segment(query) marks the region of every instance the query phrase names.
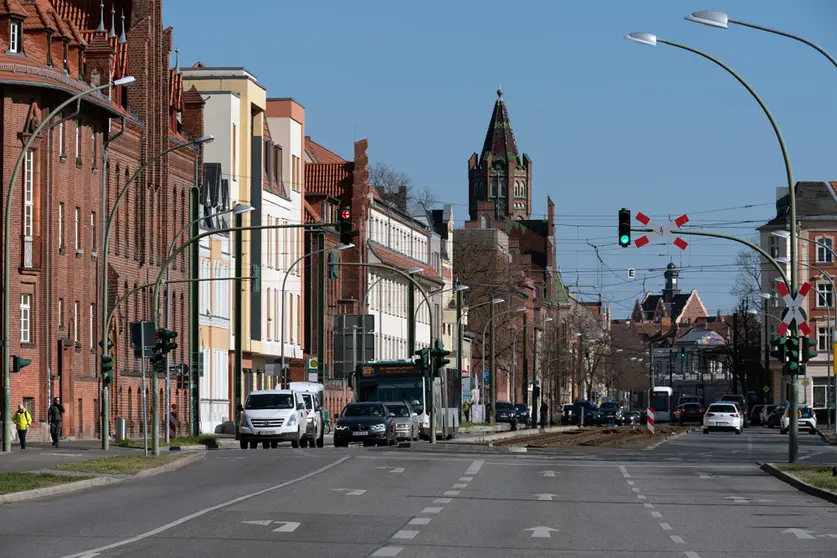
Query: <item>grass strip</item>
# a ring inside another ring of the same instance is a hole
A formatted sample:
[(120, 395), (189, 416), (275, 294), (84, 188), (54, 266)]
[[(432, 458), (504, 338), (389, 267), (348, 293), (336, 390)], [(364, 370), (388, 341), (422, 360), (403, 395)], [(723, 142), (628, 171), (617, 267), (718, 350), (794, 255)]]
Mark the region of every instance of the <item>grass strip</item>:
[(59, 465), (54, 469), (66, 471), (97, 474), (112, 474), (133, 475), (145, 470), (165, 465), (186, 456), (183, 454), (161, 456), (127, 455), (98, 458), (90, 460)]
[(804, 482), (813, 486), (837, 493), (837, 477), (833, 476), (831, 466), (800, 465), (798, 464), (778, 464), (776, 467), (795, 476)]
[(42, 473), (16, 472), (11, 472), (7, 473), (0, 473), (0, 494), (8, 494), (42, 488), (85, 480), (89, 477), (83, 477)]

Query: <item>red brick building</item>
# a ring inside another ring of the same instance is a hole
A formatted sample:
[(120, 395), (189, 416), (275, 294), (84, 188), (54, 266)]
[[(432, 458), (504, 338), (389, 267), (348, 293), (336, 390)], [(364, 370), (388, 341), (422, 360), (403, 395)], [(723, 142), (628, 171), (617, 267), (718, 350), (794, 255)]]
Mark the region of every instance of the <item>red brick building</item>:
[[(6, 0), (0, 4), (0, 82), (3, 92), (3, 139), (2, 194), (4, 204), (12, 170), (29, 131), (59, 103), (90, 87), (132, 75), (137, 81), (129, 87), (116, 87), (85, 97), (76, 112), (74, 105), (42, 131), (25, 160), (12, 201), (11, 244), (11, 353), (33, 360), (31, 365), (11, 379), (12, 406), (24, 401), (36, 422), (45, 419), (50, 396), (61, 396), (65, 405), (64, 436), (97, 437), (100, 429), (99, 330), (99, 281), (103, 216), (112, 210), (118, 193), (139, 165), (167, 148), (200, 134), (202, 103), (184, 103), (181, 77), (170, 65), (172, 30), (162, 26), (162, 0), (112, 0), (105, 5), (96, 0)], [(118, 209), (110, 236), (108, 274), (110, 308), (130, 289), (155, 279), (173, 236), (188, 220), (188, 194), (201, 151), (190, 147), (174, 152), (153, 165), (134, 183)], [(120, 416), (128, 419), (130, 435), (141, 436), (142, 400), (138, 364), (129, 345), (129, 322), (152, 318), (150, 288), (119, 306), (109, 336), (114, 341), (115, 380), (111, 390), (111, 421)], [(173, 288), (173, 328), (181, 333), (172, 363), (188, 362), (187, 286), (180, 283)], [(186, 279), (187, 258), (178, 258), (172, 269), (172, 279)], [(172, 401), (187, 409), (188, 402), (172, 383)]]

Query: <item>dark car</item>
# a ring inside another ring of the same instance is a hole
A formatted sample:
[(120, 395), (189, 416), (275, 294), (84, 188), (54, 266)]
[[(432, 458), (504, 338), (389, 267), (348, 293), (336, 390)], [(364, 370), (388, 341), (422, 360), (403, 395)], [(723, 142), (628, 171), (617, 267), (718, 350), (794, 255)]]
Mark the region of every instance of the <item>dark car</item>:
[(677, 423), (682, 426), (687, 423), (697, 423), (702, 424), (703, 422), (704, 409), (700, 403), (685, 403), (679, 407), (680, 411), (677, 416)]
[(749, 424), (749, 406), (747, 403), (746, 398), (742, 395), (729, 394), (721, 397), (720, 401), (727, 402), (733, 402), (738, 405), (739, 409), (742, 413), (743, 419), (743, 425), (745, 429)]
[(598, 419), (598, 424), (605, 426), (613, 424), (614, 425), (621, 425), (622, 423), (621, 407), (618, 402), (610, 401), (603, 402), (599, 408)]
[(597, 424), (598, 420), (598, 412), (595, 406), (590, 401), (584, 400), (578, 400), (573, 403), (573, 409), (572, 424), (576, 425), (593, 426)]
[(383, 403), (375, 402), (357, 402), (346, 405), (339, 417), (335, 426), (334, 443), (335, 447), (346, 447), (349, 442), (361, 442), (365, 445), (395, 445), (396, 441), (395, 416)]
[(517, 411), (512, 403), (499, 401), (495, 404), (495, 421), (499, 423), (511, 423), (512, 428), (516, 428), (518, 423), (518, 418)]
[(640, 423), (640, 414), (636, 411), (622, 411), (622, 425), (635, 426)]
[(769, 416), (767, 422), (767, 427), (772, 428), (781, 427), (781, 419), (785, 412), (785, 406), (777, 406)]
[(529, 409), (527, 405), (523, 404), (515, 404), (515, 410), (516, 410), (519, 423), (520, 423), (527, 427), (531, 426), (531, 417)]
[(573, 404), (564, 404), (562, 407), (561, 425), (568, 425), (572, 424), (573, 410)]
[(761, 415), (764, 405), (755, 405), (750, 409), (748, 419), (749, 417), (750, 424), (755, 425), (761, 425)]

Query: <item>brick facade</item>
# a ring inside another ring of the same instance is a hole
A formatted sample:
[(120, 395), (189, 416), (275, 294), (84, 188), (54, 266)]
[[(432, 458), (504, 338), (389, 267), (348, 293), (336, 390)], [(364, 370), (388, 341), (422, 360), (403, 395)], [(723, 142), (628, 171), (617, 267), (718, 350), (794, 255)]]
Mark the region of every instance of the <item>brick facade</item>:
[[(0, 83), (3, 89), (3, 184), (7, 184), (30, 122), (40, 119), (71, 94), (131, 74), (138, 80), (128, 88), (112, 88), (105, 97), (88, 97), (78, 115), (42, 134), (33, 145), (30, 205), (25, 171), (21, 173), (12, 201), (11, 242), (11, 352), (32, 360), (33, 364), (11, 378), (12, 406), (23, 400), (30, 404), (35, 422), (45, 418), (50, 396), (61, 396), (65, 405), (64, 436), (89, 437), (99, 436), (100, 384), (98, 376), (100, 324), (99, 276), (101, 265), (103, 181), (106, 188), (106, 214), (114, 207), (117, 195), (140, 164), (168, 147), (187, 141), (180, 133), (177, 115), (183, 108), (181, 78), (170, 69), (171, 31), (162, 28), (161, 0), (135, 0), (117, 5), (117, 33), (121, 32), (120, 13), (124, 7), (127, 42), (92, 32), (99, 22), (98, 4), (81, 0), (40, 0), (19, 4), (28, 14), (23, 27), (24, 54), (12, 62), (32, 68), (25, 83), (2, 69), (11, 55), (0, 55)], [(188, 221), (188, 189), (192, 185), (198, 149), (184, 148), (153, 164), (131, 187), (121, 203), (111, 229), (108, 266), (109, 306), (135, 286), (154, 281), (174, 233)], [(150, 288), (117, 307), (111, 327), (116, 376), (111, 392), (111, 424), (117, 416), (128, 419), (129, 435), (141, 436), (142, 408), (139, 369), (129, 345), (129, 323), (137, 319), (153, 319)], [(173, 328), (180, 333), (171, 363), (188, 362), (187, 284), (177, 284), (173, 289)], [(84, 81), (68, 79), (59, 71), (63, 56), (57, 36), (64, 30), (68, 36), (70, 76), (78, 75), (78, 50), (85, 56)], [(21, 343), (21, 295), (28, 295), (30, 342)], [(53, 68), (46, 67), (46, 33), (38, 29), (46, 21), (53, 26)], [(172, 268), (172, 280), (187, 278), (187, 258), (179, 256)], [(188, 393), (172, 382), (172, 402), (188, 409)], [(107, 142), (108, 164), (103, 168), (103, 149)], [(31, 231), (23, 222), (31, 210)], [(80, 123), (76, 158), (76, 122)], [(110, 27), (110, 13), (105, 14), (105, 28)], [(161, 420), (165, 417), (161, 398)]]

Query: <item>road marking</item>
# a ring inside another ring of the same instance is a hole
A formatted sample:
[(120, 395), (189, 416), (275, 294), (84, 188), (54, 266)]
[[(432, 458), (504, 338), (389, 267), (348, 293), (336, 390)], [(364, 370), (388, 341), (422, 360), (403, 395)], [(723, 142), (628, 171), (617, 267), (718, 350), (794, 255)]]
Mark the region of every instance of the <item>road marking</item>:
[(637, 496), (638, 499), (643, 500), (647, 500), (647, 497), (643, 495), (639, 494)]
[(700, 558), (700, 556), (698, 554), (698, 553), (691, 551), (687, 551), (683, 553), (685, 554), (687, 558)]
[(635, 487), (631, 489), (634, 493), (639, 493), (641, 490), (638, 488)]
[(811, 531), (807, 529), (795, 528), (788, 528), (780, 532), (783, 534), (791, 534), (795, 535), (799, 539), (810, 540), (814, 540), (817, 538), (811, 534)]
[(653, 504), (649, 503), (644, 503), (644, 507), (647, 508), (652, 508), (654, 507)]
[(458, 496), (460, 493), (460, 491), (458, 490), (448, 490), (443, 493), (444, 496)]
[(673, 542), (677, 544), (685, 544), (685, 542), (682, 537), (675, 535), (671, 535), (670, 537)]
[(698, 474), (700, 479), (711, 479), (712, 477), (712, 476), (706, 473), (700, 472), (696, 473)]
[(359, 489), (339, 488), (334, 488), (333, 491), (337, 491), (344, 492), (348, 496), (359, 496), (364, 494), (368, 490), (364, 489)]
[(250, 520), (246, 521), (241, 521), (241, 523), (248, 524), (258, 525), (262, 526), (266, 526), (272, 523), (274, 521), (272, 520)]
[(442, 507), (425, 507), (422, 511), (421, 513), (430, 514), (434, 514), (439, 513), (442, 509)]
[(460, 477), (459, 480), (461, 482), (471, 482), (473, 479), (473, 477), (470, 477), (466, 476), (464, 477)]
[(426, 517), (414, 517), (409, 523), (408, 521), (408, 525), (425, 525), (429, 524), (432, 518)]
[(301, 524), (297, 522), (286, 522), (278, 521), (274, 523), (281, 523), (282, 525), (276, 529), (272, 530), (275, 532), (285, 533), (286, 532), (294, 532)]
[(435, 504), (447, 504), (451, 502), (452, 502), (452, 498), (437, 498), (432, 502)]
[(539, 494), (534, 494), (534, 496), (537, 496), (539, 501), (552, 501), (553, 499), (556, 495), (549, 493), (541, 493)]
[(631, 478), (625, 466), (620, 465), (619, 468), (624, 478)]
[(390, 474), (391, 473), (399, 474), (404, 472), (405, 470), (405, 468), (401, 467), (397, 467), (390, 470)]
[(200, 510), (154, 529), (127, 539), (72, 555), (65, 556), (64, 558), (83, 558), (94, 553), (99, 553), (140, 541), (212, 512), (277, 490), (308, 479), (335, 467), (351, 458), (351, 456), (345, 456), (335, 462), (296, 478), (228, 501)]
[(548, 470), (547, 470), (539, 472), (545, 477), (555, 477), (556, 475), (556, 471)]
[(371, 557), (396, 557), (404, 549), (401, 547), (382, 547), (372, 554), (371, 553)]
[(635, 485), (635, 481), (631, 480), (628, 480), (626, 481), (629, 486), (633, 486)]
[(532, 533), (530, 538), (551, 538), (551, 532), (556, 532), (559, 530), (548, 527), (542, 526), (532, 528), (524, 529), (524, 531), (531, 531)]
[(747, 448), (748, 452), (751, 451), (752, 451), (752, 437), (750, 436), (748, 436), (748, 441)]
[(653, 517), (658, 518), (662, 518), (662, 514), (660, 512), (656, 511), (652, 511), (651, 514)]
[(468, 484), (466, 483), (457, 483), (459, 484), (454, 484), (453, 487), (454, 489), (458, 489), (467, 488)]
[(728, 500), (732, 500), (734, 504), (746, 504), (750, 502), (746, 499), (742, 497), (738, 496), (728, 496), (730, 497), (725, 497), (722, 499)]
[(661, 522), (659, 524), (662, 529), (666, 531), (668, 531), (672, 530), (672, 528), (669, 523)]
[(485, 463), (485, 460), (474, 460), (464, 475), (472, 476), (476, 475), (481, 469)]
[(398, 530), (392, 537), (392, 539), (407, 540), (411, 540), (415, 538), (420, 532), (416, 530)]

